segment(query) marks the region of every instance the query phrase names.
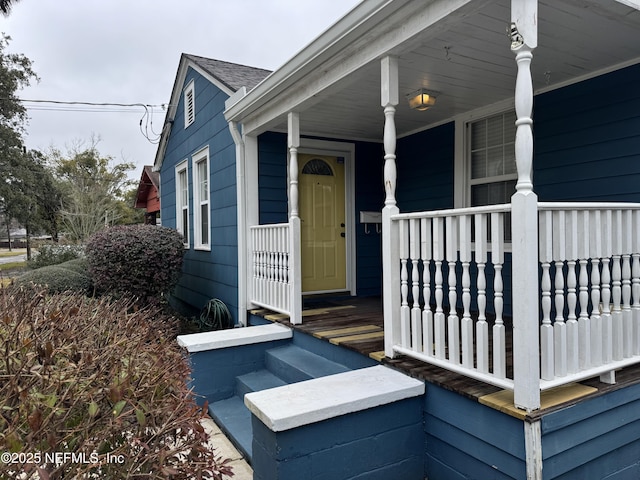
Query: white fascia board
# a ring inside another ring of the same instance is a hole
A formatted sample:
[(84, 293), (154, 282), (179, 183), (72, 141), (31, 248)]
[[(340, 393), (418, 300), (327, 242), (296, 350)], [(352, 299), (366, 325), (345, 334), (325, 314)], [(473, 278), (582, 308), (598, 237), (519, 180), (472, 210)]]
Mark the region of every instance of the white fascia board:
[[(477, 10), (490, 1), (454, 0), (434, 0), (422, 2), (402, 2), (377, 0), (360, 4), (287, 63), (273, 73), (225, 112), (226, 119), (242, 122), (246, 133), (264, 131), (275, 120), (290, 111), (299, 111), (300, 107), (340, 80), (385, 55), (397, 53), (397, 49), (427, 29), (433, 27), (434, 35), (442, 30), (435, 25), (449, 18), (455, 19), (467, 12), (459, 11), (468, 4), (473, 4), (472, 9)], [(293, 92), (288, 88), (294, 83), (296, 87)], [(387, 29), (382, 31), (381, 24)], [(376, 28), (381, 30), (376, 34)]]
[(384, 9), (388, 5), (396, 2), (392, 0), (368, 0), (360, 3), (338, 21), (323, 32), (314, 40), (256, 86), (251, 91), (247, 98), (236, 104), (225, 112), (227, 119), (237, 121), (241, 119), (245, 111), (253, 109), (257, 105), (263, 102), (266, 97), (274, 97), (273, 92), (297, 73), (307, 68), (310, 62), (317, 59), (321, 54), (325, 53), (351, 33), (367, 19)]
[(640, 0), (615, 0), (618, 2), (622, 4), (638, 10), (640, 10)]

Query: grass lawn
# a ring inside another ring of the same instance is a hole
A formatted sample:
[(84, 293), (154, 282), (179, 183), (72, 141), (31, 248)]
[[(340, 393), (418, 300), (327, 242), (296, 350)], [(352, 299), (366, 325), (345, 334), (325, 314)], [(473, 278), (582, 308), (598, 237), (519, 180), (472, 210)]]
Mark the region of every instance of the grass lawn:
[(0, 264), (0, 286), (5, 286), (9, 285), (14, 278), (22, 273), (26, 268), (26, 261), (19, 261), (17, 262), (12, 262), (8, 263)]
[(21, 255), (27, 253), (26, 249), (13, 249), (12, 251), (8, 251), (8, 249), (0, 249), (0, 257), (9, 257)]

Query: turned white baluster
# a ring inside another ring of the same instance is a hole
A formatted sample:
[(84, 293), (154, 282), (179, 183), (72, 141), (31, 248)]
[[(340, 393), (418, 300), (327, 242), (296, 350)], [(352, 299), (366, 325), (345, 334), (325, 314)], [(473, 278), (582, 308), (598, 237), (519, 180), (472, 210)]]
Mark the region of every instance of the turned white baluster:
[(434, 317), (434, 332), (435, 354), (437, 358), (444, 359), (446, 354), (445, 331), (445, 317), (443, 309), (443, 278), (442, 265), (444, 257), (444, 223), (442, 218), (437, 217), (433, 219), (433, 256), (435, 263), (435, 293), (436, 309)]
[(503, 317), (503, 308), (504, 304), (503, 293), (503, 281), (502, 272), (504, 261), (504, 213), (491, 213), (491, 241), (492, 261), (494, 268), (494, 298), (495, 322), (493, 328), (493, 371), (495, 375), (501, 378), (506, 378), (506, 338)]
[(489, 373), (489, 343), (488, 324), (486, 320), (486, 288), (487, 284), (486, 279), (485, 270), (487, 259), (487, 214), (475, 214), (475, 258), (478, 270), (477, 279), (477, 287), (478, 321), (476, 325), (477, 359), (477, 368), (480, 372)]
[(408, 243), (409, 239), (408, 224), (408, 220), (402, 220), (399, 225), (400, 229), (399, 235), (400, 241), (400, 252), (401, 278), (401, 345), (409, 349), (411, 340), (410, 321), (410, 310), (408, 302), (408, 272), (407, 268), (408, 254)]
[[(610, 364), (613, 360), (613, 322), (611, 308), (611, 258), (613, 255), (613, 241), (612, 237), (613, 221), (613, 213), (610, 209), (601, 213), (602, 230), (601, 239), (602, 239), (601, 300), (602, 304), (601, 311), (602, 335), (602, 364)], [(611, 370), (600, 375), (600, 381), (604, 383), (615, 384), (615, 371)]]
[(470, 312), (471, 298), (470, 286), (471, 286), (470, 272), (471, 252), (471, 233), (472, 217), (469, 215), (464, 215), (459, 218), (460, 258), (462, 266), (462, 293), (463, 315), (461, 322), (461, 334), (462, 342), (461, 346), (462, 352), (462, 363), (466, 368), (474, 368), (474, 348), (473, 323)]
[(458, 217), (446, 217), (446, 257), (448, 264), (448, 282), (449, 292), (448, 296), (449, 304), (449, 314), (447, 318), (448, 338), (449, 360), (455, 364), (460, 364), (460, 327), (459, 318), (456, 311), (457, 301), (457, 285), (456, 266), (458, 254)]
[(579, 238), (578, 247), (578, 255), (580, 268), (578, 280), (579, 286), (579, 296), (580, 312), (578, 321), (579, 339), (579, 365), (580, 369), (586, 369), (590, 367), (591, 361), (591, 341), (590, 320), (588, 311), (589, 289), (588, 263), (589, 249), (589, 211), (584, 211), (579, 214), (578, 221), (578, 234)]
[(276, 244), (276, 233), (274, 229), (269, 229), (269, 297), (269, 304), (275, 303), (274, 299), (276, 298), (276, 286), (277, 264), (277, 255), (275, 250)]
[(410, 220), (409, 242), (409, 251), (412, 264), (411, 274), (412, 278), (412, 298), (411, 321), (411, 348), (418, 352), (422, 352), (422, 331), (421, 312), (419, 300), (420, 294), (419, 256), (420, 240), (420, 221), (417, 219)]
[(620, 233), (622, 240), (622, 300), (623, 322), (623, 358), (630, 358), (633, 354), (633, 316), (631, 308), (631, 285), (632, 281), (631, 262), (633, 223), (632, 210), (625, 210), (622, 214), (622, 229)]
[(552, 256), (553, 235), (552, 224), (552, 212), (548, 211), (540, 212), (539, 235), (539, 259), (542, 268), (541, 289), (541, 298), (542, 324), (540, 330), (541, 356), (541, 378), (545, 380), (552, 380), (554, 377), (554, 340), (553, 327), (551, 321), (551, 284), (550, 271)]
[(622, 303), (622, 268), (621, 264), (622, 246), (622, 237), (621, 233), (622, 225), (622, 212), (616, 209), (613, 213), (613, 222), (615, 234), (613, 240), (612, 275), (612, 298), (613, 302), (612, 315), (613, 345), (613, 360), (622, 360), (623, 354), (624, 337)]
[(604, 364), (610, 363), (613, 359), (613, 334), (611, 308), (610, 304), (611, 298), (611, 278), (610, 259), (613, 254), (611, 230), (613, 227), (612, 211), (608, 210), (601, 216), (602, 226), (602, 250), (601, 292), (602, 308), (601, 318), (602, 324), (602, 359)]
[(601, 234), (602, 230), (601, 213), (600, 209), (591, 213), (590, 226), (590, 247), (591, 269), (591, 302), (592, 306), (591, 319), (591, 366), (598, 366), (602, 364), (602, 319), (600, 313), (600, 259), (602, 256), (602, 241)]
[(640, 209), (633, 212), (633, 234), (632, 257), (633, 261), (632, 268), (632, 286), (633, 304), (632, 308), (633, 316), (634, 347), (633, 351), (634, 355), (640, 355)]
[(278, 272), (277, 277), (278, 296), (277, 301), (280, 308), (286, 307), (285, 300), (285, 285), (283, 281), (284, 275), (284, 254), (282, 249), (283, 241), (283, 237), (286, 231), (282, 228), (278, 228), (277, 231), (278, 240), (277, 243), (277, 268)]
[(555, 280), (554, 284), (555, 294), (555, 304), (556, 312), (554, 326), (554, 366), (556, 376), (566, 376), (567, 372), (567, 333), (564, 315), (564, 301), (565, 297), (564, 286), (564, 277), (563, 268), (566, 255), (565, 242), (565, 211), (554, 211), (552, 214), (552, 226), (553, 230), (552, 235), (552, 253), (555, 266)]
[(567, 372), (572, 373), (577, 372), (579, 367), (579, 339), (578, 324), (576, 312), (577, 302), (577, 286), (576, 263), (578, 256), (578, 241), (577, 222), (578, 212), (575, 210), (571, 210), (565, 215), (566, 221), (566, 232), (567, 236), (566, 240), (567, 276), (567, 304), (568, 312), (566, 325), (567, 333)]
[(422, 314), (423, 348), (424, 354), (433, 355), (434, 332), (433, 329), (433, 315), (430, 304), (431, 294), (431, 287), (430, 283), (431, 277), (430, 267), (432, 244), (431, 219), (423, 218), (420, 224), (421, 234), (421, 259), (423, 266), (423, 297), (424, 305)]
[(260, 234), (259, 230), (253, 230), (252, 232), (254, 255), (254, 278), (253, 293), (257, 300), (261, 300), (261, 273)]

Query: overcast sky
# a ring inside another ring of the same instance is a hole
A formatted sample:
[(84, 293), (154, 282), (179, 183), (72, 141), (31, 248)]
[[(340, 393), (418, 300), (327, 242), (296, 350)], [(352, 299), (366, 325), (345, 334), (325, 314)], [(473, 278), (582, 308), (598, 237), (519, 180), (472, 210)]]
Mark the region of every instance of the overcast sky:
[[(279, 67), (357, 4), (359, 0), (137, 0), (21, 0), (15, 4), (9, 17), (0, 17), (1, 31), (12, 37), (8, 52), (25, 54), (31, 61), (41, 81), (18, 93), (21, 99), (48, 100), (105, 103), (139, 103), (157, 105), (168, 104), (181, 52), (273, 70)], [(157, 148), (140, 133), (140, 122), (145, 112), (143, 108), (92, 107), (40, 104), (36, 109), (30, 108), (26, 142), (28, 148), (46, 151), (51, 145), (64, 151), (79, 140), (88, 143), (93, 134), (101, 138), (98, 149), (102, 155), (112, 156), (117, 161), (133, 162), (137, 167), (130, 175), (138, 180), (143, 165), (153, 163)], [(159, 108), (153, 108), (153, 131), (160, 132), (165, 113)], [(144, 118), (143, 126), (151, 127)]]

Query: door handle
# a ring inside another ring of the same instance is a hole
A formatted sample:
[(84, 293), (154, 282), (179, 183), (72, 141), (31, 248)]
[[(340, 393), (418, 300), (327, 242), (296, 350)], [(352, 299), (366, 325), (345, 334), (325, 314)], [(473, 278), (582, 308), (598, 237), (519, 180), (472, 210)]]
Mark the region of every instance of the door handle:
[(341, 232), (341, 237), (345, 238), (346, 236), (345, 232)]

